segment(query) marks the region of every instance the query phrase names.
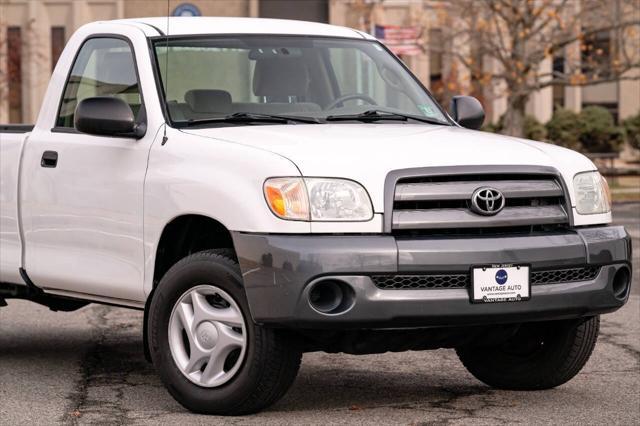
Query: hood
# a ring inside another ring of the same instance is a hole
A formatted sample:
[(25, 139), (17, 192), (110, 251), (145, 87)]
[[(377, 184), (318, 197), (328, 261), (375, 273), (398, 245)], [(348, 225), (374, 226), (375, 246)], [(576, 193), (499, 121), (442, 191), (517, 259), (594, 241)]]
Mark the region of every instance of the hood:
[(303, 176), (330, 177), (341, 177), (361, 182), (370, 193), (376, 212), (383, 212), (383, 189), (386, 176), (392, 170), (421, 167), (479, 165), (525, 165), (550, 166), (556, 168), (569, 184), (576, 172), (596, 169), (590, 160), (578, 153), (553, 145), (479, 131), (473, 131), (457, 127), (422, 124), (342, 124), (305, 125), (274, 125), (246, 126), (200, 129), (186, 129), (185, 133), (251, 146), (281, 155), (295, 163)]

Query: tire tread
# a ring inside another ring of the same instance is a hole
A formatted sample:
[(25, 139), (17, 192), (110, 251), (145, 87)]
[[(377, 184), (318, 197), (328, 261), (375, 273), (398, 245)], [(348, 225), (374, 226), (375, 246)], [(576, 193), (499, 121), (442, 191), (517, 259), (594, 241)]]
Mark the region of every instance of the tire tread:
[[(193, 412), (205, 414), (230, 415), (244, 415), (257, 412), (275, 403), (286, 393), (295, 379), (299, 370), (302, 355), (295, 338), (281, 330), (266, 328), (259, 325), (252, 325), (255, 329), (253, 358), (248, 360), (249, 352), (244, 362), (252, 364), (241, 367), (241, 371), (247, 368), (252, 385), (245, 395), (236, 395), (232, 400), (222, 401), (217, 400), (205, 401), (201, 398), (195, 399), (187, 395), (189, 392), (179, 391), (177, 386), (167, 381), (169, 374), (161, 374), (170, 393), (182, 404)], [(177, 262), (165, 275), (159, 285), (159, 291), (164, 282), (172, 282), (183, 270), (201, 262), (214, 263), (222, 266), (239, 284), (243, 282), (235, 252), (230, 249), (212, 249), (191, 254)], [(159, 308), (152, 303), (151, 316)], [(150, 336), (157, 340), (157, 334), (150, 329)], [(154, 351), (154, 345), (150, 343), (152, 355)], [(149, 325), (156, 324), (150, 317)], [(193, 385), (199, 391), (203, 389)]]
[(488, 385), (498, 389), (517, 390), (540, 390), (553, 388), (563, 384), (572, 379), (584, 366), (594, 350), (598, 335), (600, 319), (597, 315), (574, 327), (567, 326), (566, 333), (566, 339), (557, 339), (542, 355), (531, 360), (523, 360), (522, 368), (509, 370), (502, 368), (498, 365), (494, 365), (494, 361), (499, 350), (495, 348), (458, 348), (457, 353), (461, 361), (467, 370), (478, 379)]

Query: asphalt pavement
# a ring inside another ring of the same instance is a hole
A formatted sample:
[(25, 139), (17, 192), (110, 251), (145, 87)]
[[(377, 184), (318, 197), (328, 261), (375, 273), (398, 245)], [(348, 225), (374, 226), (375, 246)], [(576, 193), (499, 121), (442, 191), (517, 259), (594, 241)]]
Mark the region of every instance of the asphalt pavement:
[(164, 389), (153, 369), (143, 358), (141, 335), (142, 313), (94, 304), (73, 313), (55, 313), (38, 305), (21, 301), (10, 301), (9, 306), (0, 309), (0, 425), (81, 424), (341, 424), (515, 424), (605, 424), (640, 425), (640, 203), (615, 205), (615, 221), (626, 225), (634, 241), (634, 280), (632, 294), (627, 305), (615, 313), (603, 316), (599, 341), (590, 360), (581, 373), (568, 383), (553, 390), (537, 392), (513, 392), (492, 390), (467, 373), (452, 350), (394, 353), (367, 356), (315, 353), (305, 354), (300, 374), (288, 394), (272, 408), (253, 416), (230, 418), (193, 415), (176, 403)]

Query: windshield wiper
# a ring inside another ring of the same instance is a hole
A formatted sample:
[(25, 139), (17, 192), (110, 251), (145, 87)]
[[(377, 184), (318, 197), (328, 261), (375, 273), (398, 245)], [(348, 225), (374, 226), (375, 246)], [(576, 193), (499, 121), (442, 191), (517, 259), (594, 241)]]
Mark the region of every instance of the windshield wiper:
[(221, 117), (215, 117), (203, 119), (190, 119), (184, 123), (189, 126), (205, 124), (222, 123), (249, 123), (258, 122), (284, 124), (291, 122), (295, 122), (313, 124), (319, 124), (320, 120), (310, 117), (303, 117), (283, 115), (238, 112)]
[(426, 117), (419, 116), (376, 109), (371, 109), (359, 114), (331, 115), (326, 117), (325, 121), (351, 121), (372, 122), (385, 120), (398, 121), (414, 120), (431, 124), (444, 125), (448, 125), (448, 123)]

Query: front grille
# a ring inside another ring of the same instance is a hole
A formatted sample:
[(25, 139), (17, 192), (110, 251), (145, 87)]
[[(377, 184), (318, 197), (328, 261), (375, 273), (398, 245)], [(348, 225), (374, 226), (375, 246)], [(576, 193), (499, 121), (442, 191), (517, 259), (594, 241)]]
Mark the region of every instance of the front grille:
[(595, 279), (600, 270), (600, 267), (594, 266), (585, 267), (565, 269), (532, 272), (531, 277), (531, 285), (546, 284), (565, 283), (572, 282), (587, 281)]
[(439, 289), (462, 288), (466, 288), (468, 284), (469, 280), (468, 274), (454, 274), (448, 275), (403, 275), (373, 276), (371, 277), (377, 287), (383, 289)]
[(565, 234), (571, 229), (567, 224), (552, 224), (548, 225), (536, 225), (522, 226), (500, 227), (484, 227), (462, 228), (424, 229), (393, 230), (393, 235), (400, 239), (413, 239), (417, 237), (485, 237), (522, 236), (560, 234)]
[[(377, 288), (388, 290), (401, 290), (405, 289), (409, 290), (424, 289), (463, 289), (469, 287), (470, 281), (470, 275), (466, 273), (464, 274), (453, 274), (393, 275), (378, 275), (370, 276)], [(557, 284), (573, 282), (588, 281), (595, 279), (600, 271), (600, 267), (596, 266), (581, 267), (538, 271), (531, 271), (531, 285)]]
[[(483, 230), (504, 232), (510, 229), (525, 230), (532, 232), (537, 228), (560, 228), (568, 226), (569, 219), (565, 206), (565, 195), (562, 186), (553, 174), (488, 174), (410, 177), (399, 179), (395, 186), (391, 219), (391, 228), (394, 234), (400, 235), (431, 234), (481, 234)], [(472, 196), (476, 190), (485, 187), (494, 188), (504, 195), (505, 203), (504, 208), (496, 215), (484, 215), (473, 212), (471, 204)]]

